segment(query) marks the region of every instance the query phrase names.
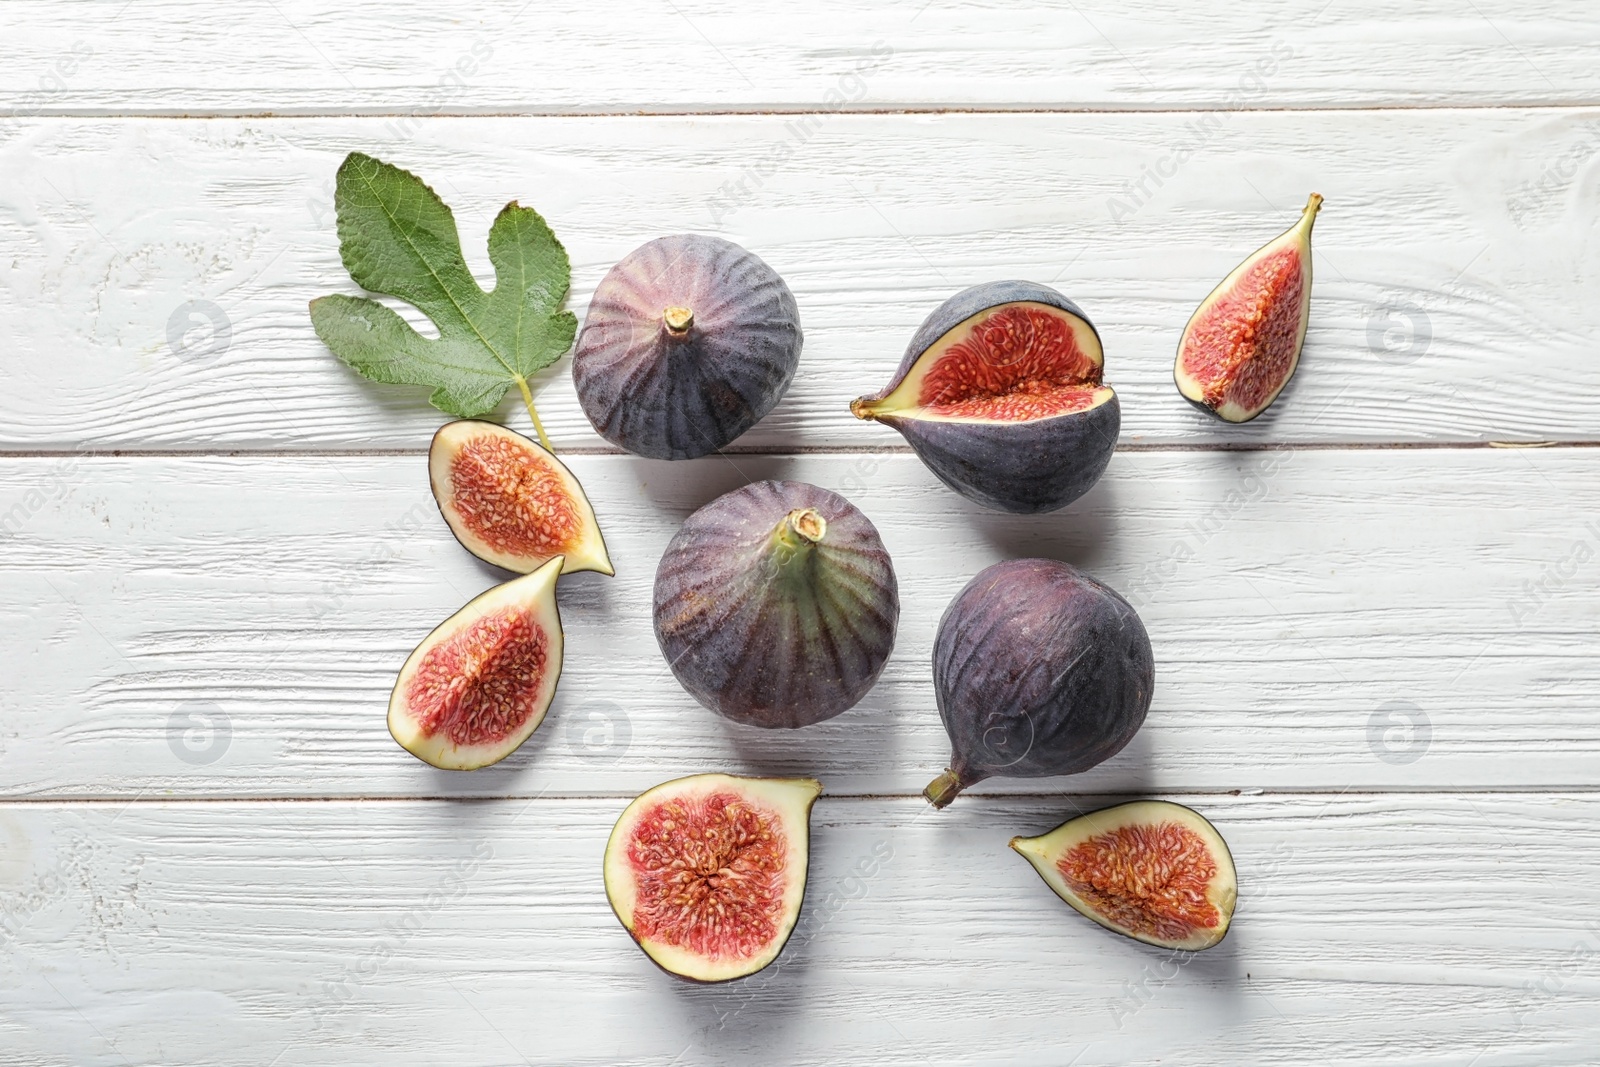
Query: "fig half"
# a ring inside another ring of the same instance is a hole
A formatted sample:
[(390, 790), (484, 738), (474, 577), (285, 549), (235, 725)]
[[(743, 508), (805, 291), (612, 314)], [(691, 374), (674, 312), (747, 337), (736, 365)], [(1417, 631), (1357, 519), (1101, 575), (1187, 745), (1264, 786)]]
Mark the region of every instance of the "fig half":
[(1026, 281), (1003, 281), (972, 287), (946, 300), (918, 328), (891, 383), (878, 394), (853, 401), (850, 409), (859, 418), (879, 421), (899, 431), (935, 475), (960, 494), (991, 508), (1019, 514), (1059, 510), (1088, 491), (1101, 476), (1116, 445), (1121, 414), (1113, 389), (1103, 384), (1103, 350), (1096, 330), (1078, 306), (1054, 289)]
[(631, 453), (658, 459), (688, 459), (716, 452), (740, 436), (778, 403), (796, 372), (802, 339), (796, 300), (780, 276), (760, 258), (726, 239), (693, 234), (664, 237), (648, 242), (616, 264), (596, 288), (573, 354), (573, 378), (582, 409), (603, 438)]
[(858, 702), (876, 682), (892, 649), (899, 612), (898, 587), (890, 559), (872, 522), (845, 498), (811, 484), (764, 480), (727, 493), (692, 514), (669, 544), (659, 566), (654, 591), (654, 628), (663, 654), (683, 687), (704, 705), (737, 722), (764, 727), (802, 727), (837, 716)]
[(806, 885), (810, 811), (822, 788), (816, 779), (773, 779), (705, 774), (670, 781), (641, 794), (623, 811), (608, 840), (603, 864), (607, 896), (616, 915), (644, 952), (667, 972), (699, 982), (721, 982), (756, 973), (777, 958), (797, 923)]
[(1173, 377), (1180, 393), (1192, 403), (1226, 421), (1236, 423), (1251, 421), (1272, 404), (1296, 371), (1308, 324), (1312, 283), (1311, 233), (1324, 198), (1313, 192), (1297, 224), (1252, 254), (1219, 284), (1192, 315), (1179, 342)]
[(390, 733), (401, 746), (426, 763), (446, 770), (474, 770), (497, 762), (518, 748), (541, 723), (555, 694), (563, 657), (563, 637), (554, 589), (564, 561), (558, 555), (535, 571), (482, 593), (432, 631), (405, 661), (391, 696), (388, 718)]
[(1029, 860), (1053, 891), (1076, 910), (1107, 928), (1145, 943), (1167, 948), (1198, 951), (1220, 943), (1229, 928), (1237, 897), (1237, 875), (1230, 851), (1220, 834), (1202, 815), (1184, 806), (1164, 801), (1139, 801), (1097, 811), (1069, 821), (1040, 837), (1011, 839), (1010, 846)]
[(1133, 607), (1112, 589), (1067, 564), (1046, 559), (1019, 559), (994, 564), (973, 578), (946, 610), (937, 631), (933, 658), (935, 695), (953, 749), (949, 768), (929, 785), (923, 794), (936, 807), (945, 807), (960, 791), (991, 776), (1034, 777), (1080, 773), (1120, 752), (1142, 725), (1151, 702), (1154, 679), (1153, 655), (1147, 632)]
[(475, 420), (457, 420), (444, 425), (435, 433), (429, 452), (429, 480), (439, 509), (456, 539), (472, 554), (489, 563), (524, 574), (535, 571), (556, 556), (564, 556), (563, 573), (585, 570), (614, 574), (593, 509), (576, 477), (552, 453), (524, 436), (498, 424)]

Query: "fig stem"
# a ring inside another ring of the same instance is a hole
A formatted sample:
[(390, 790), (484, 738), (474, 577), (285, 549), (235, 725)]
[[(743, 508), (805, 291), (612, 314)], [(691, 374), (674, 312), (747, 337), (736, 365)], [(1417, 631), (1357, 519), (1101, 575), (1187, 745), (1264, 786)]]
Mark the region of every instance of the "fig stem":
[(520, 390), (527, 410), (530, 416), (541, 446), (553, 454), (553, 446), (546, 433), (536, 409), (531, 391), (526, 380), (520, 375), (514, 379)]
[(923, 793), (924, 797), (937, 809), (945, 808), (960, 792), (964, 787), (962, 780), (954, 771), (948, 769), (927, 786)]
[(820, 542), (826, 534), (827, 524), (825, 518), (813, 508), (803, 508), (790, 511), (776, 532), (777, 544), (784, 552), (780, 562), (786, 562), (796, 555)]
[(1325, 199), (1319, 193), (1311, 193), (1303, 213), (1300, 225), (1304, 226), (1309, 231)]
[(672, 306), (663, 310), (663, 320), (668, 330), (675, 335), (681, 336), (689, 331), (693, 324), (694, 318), (692, 310), (688, 308), (679, 306)]

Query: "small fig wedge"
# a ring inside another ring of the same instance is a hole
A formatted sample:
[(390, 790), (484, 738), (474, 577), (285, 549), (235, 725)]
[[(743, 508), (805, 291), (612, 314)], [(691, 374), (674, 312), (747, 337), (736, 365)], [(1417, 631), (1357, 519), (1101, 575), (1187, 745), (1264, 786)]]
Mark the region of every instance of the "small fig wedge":
[(762, 970), (779, 955), (798, 920), (807, 878), (810, 812), (823, 787), (814, 779), (774, 779), (705, 774), (669, 781), (642, 794), (624, 810), (607, 841), (603, 878), (611, 907), (635, 941), (654, 962), (673, 975), (704, 983), (733, 980)]
[(1192, 315), (1180, 340), (1173, 374), (1179, 392), (1192, 403), (1230, 423), (1248, 422), (1271, 405), (1296, 371), (1308, 324), (1312, 283), (1311, 233), (1324, 198), (1313, 192), (1297, 224), (1252, 254), (1219, 284)]
[(439, 509), (455, 537), (470, 553), (487, 562), (522, 574), (535, 571), (556, 556), (564, 556), (563, 573), (585, 570), (614, 574), (594, 512), (580, 484), (564, 464), (534, 441), (498, 424), (475, 420), (455, 420), (438, 429), (429, 450), (429, 479)]
[(582, 409), (603, 438), (635, 454), (658, 459), (687, 459), (710, 454), (732, 442), (768, 413), (785, 393), (797, 369), (802, 337), (796, 300), (780, 276), (760, 258), (732, 242), (704, 235), (675, 235), (650, 241), (617, 263), (596, 288), (573, 354), (573, 378)]
[(960, 791), (991, 776), (1034, 777), (1080, 773), (1120, 752), (1142, 725), (1151, 702), (1155, 675), (1149, 637), (1135, 610), (1117, 592), (1065, 563), (1041, 559), (1018, 559), (995, 564), (973, 578), (946, 610), (937, 632), (933, 657), (935, 695), (953, 749), (949, 767), (923, 794), (936, 807), (945, 807)]
[(554, 590), (564, 559), (558, 556), (536, 571), (496, 587), (475, 598), (431, 632), (404, 662), (391, 697), (388, 720), (390, 733), (401, 746), (421, 760), (441, 769), (472, 770), (498, 762), (519, 747), (540, 725), (553, 698), (563, 661), (563, 636)]
[(1203, 816), (1189, 808), (1165, 801), (1139, 801), (1097, 811), (1069, 821), (1040, 837), (1011, 839), (1010, 846), (1029, 860), (1051, 889), (1077, 911), (1115, 932), (1158, 947), (1196, 951), (1211, 947), (1222, 940), (1230, 925), (1237, 898), (1237, 875), (1230, 851), (1220, 834)]
[(1088, 491), (1103, 473), (1116, 446), (1121, 414), (1113, 389), (1103, 384), (1103, 352), (1098, 333), (1078, 306), (1054, 289), (1026, 281), (1003, 281), (972, 287), (946, 300), (918, 328), (891, 383), (878, 394), (853, 401), (850, 409), (859, 418), (879, 421), (900, 432), (934, 474), (958, 493), (990, 508), (1019, 514), (1059, 510)]
[(892, 649), (899, 612), (897, 581), (889, 557), (873, 524), (851, 503), (835, 493), (801, 482), (763, 481), (727, 493), (692, 514), (669, 545), (658, 568), (654, 593), (655, 631), (663, 653), (679, 682), (702, 704), (735, 721), (761, 727), (802, 727), (837, 716), (858, 702), (876, 682)]

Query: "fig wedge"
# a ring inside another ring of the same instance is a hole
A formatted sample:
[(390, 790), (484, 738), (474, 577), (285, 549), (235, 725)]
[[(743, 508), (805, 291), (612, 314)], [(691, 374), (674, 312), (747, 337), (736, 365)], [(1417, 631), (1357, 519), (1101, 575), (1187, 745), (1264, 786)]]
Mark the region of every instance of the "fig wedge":
[(621, 923), (648, 957), (671, 974), (702, 983), (725, 982), (757, 972), (777, 958), (795, 927), (804, 896), (808, 865), (810, 812), (823, 787), (814, 778), (778, 779), (702, 774), (666, 782), (639, 795), (623, 812), (609, 837), (604, 856), (604, 879), (609, 902)]
[(1040, 837), (1013, 837), (1009, 846), (1028, 859), (1052, 890), (1075, 909), (1106, 928), (1145, 943), (1166, 948), (1196, 951), (1214, 946), (1228, 933), (1237, 898), (1237, 875), (1229, 849), (1220, 834), (1203, 816), (1188, 807), (1164, 801), (1138, 801), (1100, 810), (1069, 821)]
[(1173, 375), (1181, 396), (1227, 422), (1244, 423), (1258, 416), (1273, 403), (1296, 371), (1308, 324), (1312, 283), (1311, 233), (1324, 198), (1313, 192), (1298, 223), (1251, 255), (1219, 284), (1192, 315), (1179, 342)]
[(499, 424), (476, 420), (456, 420), (437, 430), (429, 450), (429, 477), (435, 500), (445, 521), (462, 546), (482, 560), (518, 573), (532, 573), (556, 556), (564, 556), (563, 573), (585, 570), (614, 574), (595, 514), (580, 484), (567, 467), (538, 443)]
[(473, 770), (496, 763), (517, 749), (541, 724), (555, 693), (563, 661), (563, 637), (554, 589), (564, 561), (558, 555), (536, 571), (488, 590), (468, 603), (428, 635), (406, 659), (391, 696), (388, 719), (390, 733), (405, 750), (432, 766), (452, 770)]

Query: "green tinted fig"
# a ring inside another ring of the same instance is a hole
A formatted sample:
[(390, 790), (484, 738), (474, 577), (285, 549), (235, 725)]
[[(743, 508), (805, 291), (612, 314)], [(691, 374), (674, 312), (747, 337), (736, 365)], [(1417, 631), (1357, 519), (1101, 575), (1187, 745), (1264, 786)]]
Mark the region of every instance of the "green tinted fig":
[(807, 483), (763, 480), (726, 494), (693, 513), (670, 543), (659, 565), (654, 592), (654, 626), (663, 654), (683, 687), (704, 705), (737, 722), (764, 727), (801, 727), (837, 716), (858, 702), (876, 682), (892, 648), (899, 611), (897, 585), (891, 562), (872, 523), (843, 497)]

